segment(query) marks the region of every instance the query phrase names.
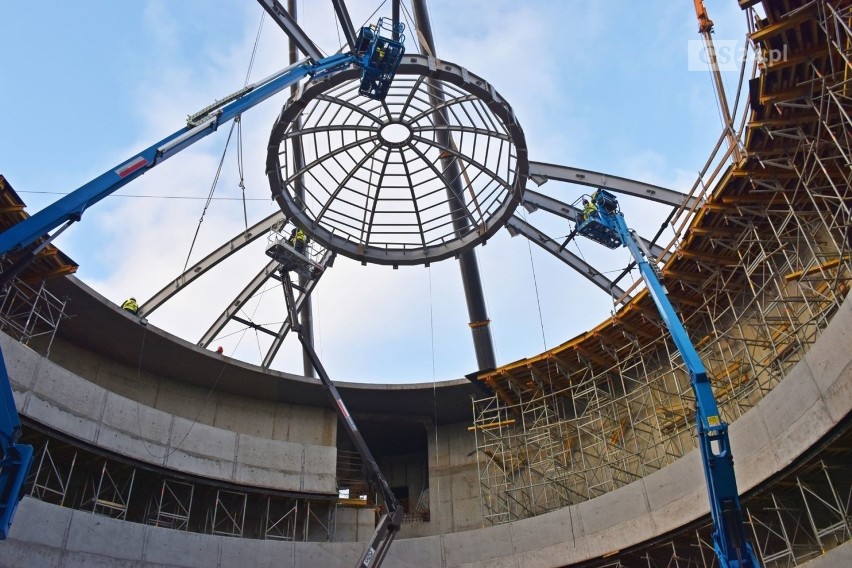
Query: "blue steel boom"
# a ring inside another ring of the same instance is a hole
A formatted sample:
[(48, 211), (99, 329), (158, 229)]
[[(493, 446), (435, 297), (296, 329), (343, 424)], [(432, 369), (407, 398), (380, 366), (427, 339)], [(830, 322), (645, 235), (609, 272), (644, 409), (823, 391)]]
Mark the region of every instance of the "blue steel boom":
[[(380, 19), (378, 25), (362, 28), (354, 51), (315, 60), (309, 57), (218, 101), (188, 118), (186, 126), (147, 148), (19, 223), (0, 233), (0, 258), (13, 261), (0, 274), (0, 285), (5, 286), (48, 243), (72, 223), (79, 220), (87, 209), (164, 161), (215, 131), (222, 125), (263, 101), (307, 77), (314, 79), (342, 70), (354, 65), (362, 69), (360, 94), (383, 101), (404, 54), (403, 38), (396, 40), (380, 35), (381, 29), (402, 32), (402, 24), (390, 27)], [(0, 541), (6, 538), (23, 491), (24, 481), (32, 462), (32, 446), (16, 443), (21, 433), (21, 426), (4, 360), (0, 351)], [(372, 556), (361, 564), (367, 568), (378, 566)], [(378, 478), (385, 480), (376, 467)], [(351, 421), (344, 409), (344, 417)]]
[(591, 197), (593, 206), (587, 206), (575, 229), (575, 233), (586, 237), (612, 249), (622, 246), (627, 247), (637, 263), (648, 290), (688, 370), (692, 388), (696, 398), (696, 416), (699, 444), (714, 526), (714, 549), (722, 568), (759, 568), (760, 564), (746, 537), (728, 434), (728, 426), (722, 419), (704, 366), (680, 319), (674, 309), (660, 280), (658, 272), (648, 261), (650, 253), (644, 250), (639, 239), (627, 226), (616, 199), (612, 193), (600, 189)]

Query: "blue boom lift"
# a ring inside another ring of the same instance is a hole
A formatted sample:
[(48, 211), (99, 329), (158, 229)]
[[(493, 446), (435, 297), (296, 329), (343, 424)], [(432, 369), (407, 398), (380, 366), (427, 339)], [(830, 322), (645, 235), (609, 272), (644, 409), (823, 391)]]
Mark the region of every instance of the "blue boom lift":
[(669, 300), (658, 271), (648, 260), (651, 255), (632, 231), (627, 226), (616, 199), (612, 193), (599, 189), (591, 198), (577, 222), (574, 233), (584, 236), (609, 248), (627, 247), (637, 263), (648, 290), (689, 372), (690, 380), (696, 399), (696, 415), (699, 443), (714, 526), (713, 543), (721, 568), (759, 568), (760, 564), (746, 537), (728, 435), (728, 426), (721, 418), (706, 370), (682, 323)]
[(33, 451), (32, 446), (16, 443), (21, 434), (21, 425), (13, 397), (13, 393), (3, 357), (0, 351), (0, 395), (2, 402), (0, 409), (0, 455), (0, 539), (6, 539), (18, 504), (21, 498), (25, 479), (32, 461)]
[[(188, 118), (186, 126), (94, 179), (30, 217), (0, 233), (0, 258), (12, 261), (0, 275), (0, 285), (5, 286), (51, 241), (71, 224), (79, 220), (87, 209), (172, 156), (215, 131), (222, 125), (263, 101), (307, 77), (314, 79), (355, 66), (362, 70), (360, 93), (370, 98), (384, 100), (404, 53), (401, 22), (394, 26), (380, 19), (378, 25), (362, 28), (356, 47), (351, 52), (315, 59), (309, 57), (218, 101)], [(0, 539), (6, 538), (23, 491), (24, 482), (32, 461), (32, 446), (16, 444), (22, 430), (5, 364), (0, 353), (0, 467)], [(310, 353), (338, 413), (369, 467), (369, 476), (378, 482), (388, 502), (397, 503), (343, 404), (311, 348)], [(398, 507), (387, 515), (358, 565), (362, 568), (378, 567), (401, 522), (402, 510)], [(277, 0), (259, 0), (274, 19), (286, 15)], [(396, 32), (398, 40), (381, 35), (382, 30)], [(292, 20), (284, 30), (297, 29)], [(386, 534), (378, 534), (381, 527)]]

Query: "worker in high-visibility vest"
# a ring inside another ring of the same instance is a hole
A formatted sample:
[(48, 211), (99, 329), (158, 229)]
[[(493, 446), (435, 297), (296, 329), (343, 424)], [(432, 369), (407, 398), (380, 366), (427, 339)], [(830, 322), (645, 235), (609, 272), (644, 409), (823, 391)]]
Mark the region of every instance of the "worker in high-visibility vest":
[(596, 212), (597, 208), (595, 204), (586, 199), (583, 199), (583, 219), (588, 220), (592, 214)]
[(139, 308), (136, 299), (133, 297), (131, 297), (122, 304), (121, 308), (133, 314), (137, 314)]
[(299, 254), (304, 254), (307, 241), (307, 235), (300, 229), (294, 228), (291, 232), (291, 236), (289, 240), (290, 243)]

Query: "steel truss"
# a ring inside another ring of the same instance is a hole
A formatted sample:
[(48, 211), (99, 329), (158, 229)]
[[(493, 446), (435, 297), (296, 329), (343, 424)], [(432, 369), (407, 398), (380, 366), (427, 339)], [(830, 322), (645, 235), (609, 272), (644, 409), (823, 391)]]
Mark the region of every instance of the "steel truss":
[[(701, 229), (707, 255), (684, 249), (678, 253), (695, 261), (693, 272), (662, 269), (669, 291), (680, 302), (681, 314), (708, 371), (724, 419), (731, 424), (783, 379), (816, 341), (846, 297), (852, 277), (852, 172), (847, 165), (852, 163), (852, 28), (852, 5), (823, 1), (818, 3), (819, 25), (832, 52), (830, 70), (810, 62), (807, 88), (789, 99), (774, 101), (774, 110), (783, 114), (795, 108), (797, 124), (807, 120), (814, 126), (803, 127), (788, 120), (761, 126), (770, 136), (785, 136), (785, 144), (751, 152), (749, 157), (774, 174), (729, 167), (712, 155), (695, 186), (706, 207), (723, 215), (724, 223)], [(473, 400), (473, 430), (477, 446), (482, 515), (491, 523), (510, 522), (599, 496), (664, 467), (695, 448), (694, 401), (685, 369), (667, 332), (657, 324), (638, 329), (615, 317), (612, 326), (624, 336), (618, 345), (598, 333), (605, 358), (578, 348), (548, 353), (547, 365), (529, 365), (527, 379), (513, 377), (492, 396)], [(774, 503), (748, 508), (756, 541), (764, 558), (783, 558), (792, 565), (814, 550), (849, 538), (848, 495), (804, 482), (796, 498), (803, 502), (794, 520), (783, 515), (792, 497), (777, 495)], [(746, 186), (745, 193), (716, 198), (706, 188), (738, 181)], [(678, 213), (671, 225), (683, 236), (695, 215)], [(810, 517), (819, 506), (833, 513), (832, 522), (810, 523)], [(705, 554), (708, 564), (713, 562), (712, 545)], [(665, 565), (678, 565), (673, 551)], [(780, 530), (793, 522), (798, 532)], [(710, 543), (709, 531), (699, 541)], [(655, 324), (650, 312), (646, 323)]]

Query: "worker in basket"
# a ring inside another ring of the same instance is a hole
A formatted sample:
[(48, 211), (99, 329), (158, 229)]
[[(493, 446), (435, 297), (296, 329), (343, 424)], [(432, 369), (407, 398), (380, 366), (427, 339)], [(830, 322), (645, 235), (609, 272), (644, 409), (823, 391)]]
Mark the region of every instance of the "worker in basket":
[(582, 213), (584, 221), (589, 219), (591, 215), (592, 215), (596, 212), (597, 208), (595, 204), (584, 198), (582, 202), (583, 204), (583, 211)]
[(308, 238), (302, 229), (293, 228), (290, 236), (289, 243), (294, 247), (295, 251), (301, 254), (304, 254)]

